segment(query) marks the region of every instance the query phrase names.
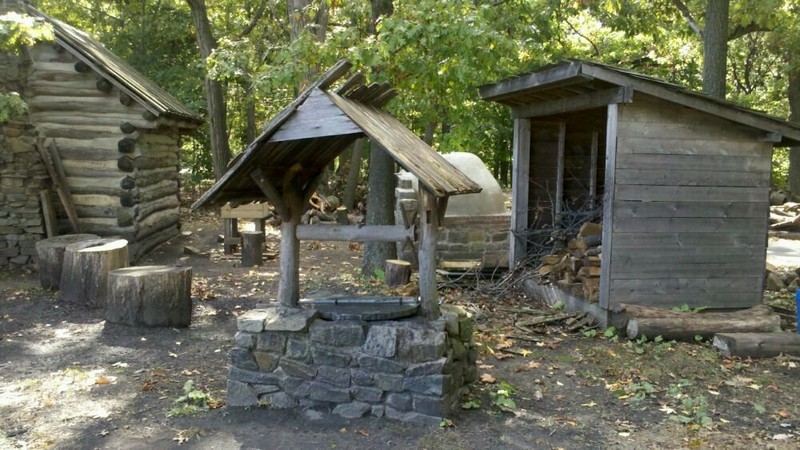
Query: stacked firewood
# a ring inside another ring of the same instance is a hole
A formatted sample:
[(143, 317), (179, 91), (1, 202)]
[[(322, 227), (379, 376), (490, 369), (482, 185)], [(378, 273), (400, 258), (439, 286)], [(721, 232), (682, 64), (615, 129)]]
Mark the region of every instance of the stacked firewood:
[(770, 206), (770, 230), (795, 231), (800, 231), (800, 203), (790, 202)]
[(551, 255), (543, 256), (541, 265), (538, 269), (540, 284), (549, 283), (557, 283), (560, 288), (572, 294), (583, 298), (592, 303), (599, 301), (599, 289), (601, 269), (600, 257), (602, 250), (601, 240), (602, 230), (602, 224), (588, 222), (583, 224), (575, 237), (568, 240), (566, 248), (554, 251)]

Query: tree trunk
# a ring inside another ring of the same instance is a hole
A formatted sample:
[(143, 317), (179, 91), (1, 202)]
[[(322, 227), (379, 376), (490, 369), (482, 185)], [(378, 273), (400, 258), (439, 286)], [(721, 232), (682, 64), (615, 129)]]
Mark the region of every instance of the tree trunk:
[[(227, 108), (222, 83), (206, 75), (205, 84), (208, 111), (210, 122), (210, 128), (212, 155), (212, 163), (216, 179), (220, 179), (226, 171), (231, 155), (228, 141), (227, 118)], [(206, 7), (205, 0), (187, 0), (190, 7), (200, 52), (205, 62), (217, 45), (211, 30)]]
[(705, 23), (703, 35), (703, 92), (714, 97), (725, 99), (726, 91), (726, 78), (727, 54), (729, 0), (707, 0)]
[(408, 284), (410, 280), (411, 270), (411, 264), (407, 261), (396, 259), (385, 261), (385, 272), (384, 283), (390, 287), (395, 287)]
[[(796, 122), (800, 121), (800, 69), (795, 69), (789, 75), (788, 96), (790, 111), (790, 120)], [(793, 147), (789, 149), (788, 190), (795, 194), (800, 194), (800, 147)]]
[(764, 332), (779, 330), (781, 321), (779, 316), (775, 314), (764, 316), (756, 316), (744, 317), (736, 315), (729, 318), (709, 318), (697, 313), (696, 317), (668, 318), (638, 318), (629, 320), (627, 328), (628, 339), (634, 339), (642, 335), (646, 336), (651, 339), (660, 336), (668, 340), (673, 340), (693, 341), (697, 335), (708, 339), (717, 333)]
[(140, 266), (113, 270), (108, 274), (109, 299), (105, 318), (110, 322), (136, 326), (189, 327), (191, 320), (192, 308), (191, 293), (192, 267)]
[(374, 35), (376, 32), (377, 24), (381, 16), (389, 16), (393, 14), (393, 0), (371, 0), (372, 18), (370, 32)]
[(87, 240), (71, 244), (66, 247), (64, 258), (64, 265), (61, 278), (59, 300), (77, 303), (92, 307), (106, 306), (108, 277), (109, 272), (116, 269), (127, 267), (129, 259), (127, 241), (123, 239), (105, 238)]
[[(376, 142), (372, 142), (370, 152), (366, 225), (394, 225), (394, 187), (395, 183), (394, 162), (390, 155)], [(383, 270), (384, 261), (396, 258), (396, 244), (387, 242), (366, 242), (363, 251), (362, 273), (366, 276), (373, 277), (377, 269)]]
[(800, 356), (800, 335), (792, 333), (721, 333), (714, 336), (713, 346), (719, 350), (725, 356), (732, 356), (758, 358), (765, 358), (778, 356), (782, 354), (796, 356)]
[(99, 238), (99, 236), (92, 234), (69, 234), (41, 240), (36, 242), (35, 247), (37, 254), (37, 263), (41, 287), (44, 289), (55, 290), (59, 290), (63, 266), (65, 250), (67, 246), (77, 242)]
[(348, 169), (347, 179), (343, 196), (343, 204), (348, 210), (352, 210), (355, 206), (355, 197), (358, 184), (362, 156), (364, 147), (367, 139), (361, 138), (354, 142), (352, 149), (352, 154)]
[(242, 231), (242, 266), (245, 267), (260, 266), (263, 262), (263, 254), (265, 238), (263, 230), (261, 231)]

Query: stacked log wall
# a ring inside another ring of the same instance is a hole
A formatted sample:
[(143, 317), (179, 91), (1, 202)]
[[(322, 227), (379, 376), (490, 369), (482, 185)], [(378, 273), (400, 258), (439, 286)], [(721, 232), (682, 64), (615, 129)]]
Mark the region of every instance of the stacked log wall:
[[(119, 236), (130, 241), (130, 260), (134, 261), (151, 249), (178, 233), (178, 204), (179, 138), (178, 129), (162, 125), (141, 105), (56, 44), (36, 45), (30, 52), (32, 60), (25, 97), (30, 107), (30, 116), (41, 137), (54, 139), (63, 164), (82, 232), (94, 233), (103, 236)], [(63, 209), (60, 213), (62, 232), (68, 230)]]
[(636, 102), (620, 107), (617, 131), (617, 146), (612, 177), (614, 187), (610, 215), (611, 223), (603, 223), (610, 239), (604, 234), (603, 270), (606, 281), (604, 305), (610, 309), (620, 303), (626, 303), (668, 307), (685, 304), (713, 308), (736, 308), (753, 306), (761, 301), (765, 261), (772, 145), (756, 132), (696, 111), (637, 95)]

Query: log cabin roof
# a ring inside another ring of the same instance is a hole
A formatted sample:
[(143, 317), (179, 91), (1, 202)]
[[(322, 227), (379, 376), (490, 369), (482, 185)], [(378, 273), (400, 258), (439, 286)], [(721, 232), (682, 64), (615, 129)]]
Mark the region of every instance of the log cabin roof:
[(102, 76), (123, 92), (130, 96), (157, 117), (165, 116), (171, 118), (187, 121), (196, 125), (203, 121), (201, 117), (191, 110), (162, 88), (135, 69), (86, 33), (68, 24), (55, 19), (31, 6), (26, 4), (24, 8), (26, 13), (34, 17), (40, 18), (53, 27), (56, 42), (77, 58)]
[(380, 108), (395, 96), (396, 92), (387, 84), (366, 84), (364, 76), (359, 73), (353, 75), (334, 91), (328, 89), (349, 71), (351, 64), (343, 59), (310, 86), (304, 92), (270, 121), (256, 139), (231, 162), (226, 173), (194, 204), (193, 208), (210, 207), (232, 201), (241, 203), (266, 200), (257, 178), (264, 177), (282, 194), (282, 177), (290, 168), (300, 163), (297, 184), (304, 186), (314, 183), (327, 165), (357, 139), (365, 136), (379, 143), (401, 167), (418, 177), (420, 183), (438, 198), (478, 192), (482, 189), (397, 120)]
[(757, 111), (739, 106), (731, 102), (706, 95), (663, 80), (609, 65), (575, 59), (571, 59), (559, 64), (546, 66), (541, 69), (479, 88), (480, 98), (511, 106), (514, 117), (531, 117), (535, 115), (547, 115), (593, 108), (611, 103), (628, 103), (633, 101), (634, 93), (639, 92), (726, 119), (733, 122), (764, 131), (766, 139), (778, 146), (800, 145), (800, 124), (788, 121)]

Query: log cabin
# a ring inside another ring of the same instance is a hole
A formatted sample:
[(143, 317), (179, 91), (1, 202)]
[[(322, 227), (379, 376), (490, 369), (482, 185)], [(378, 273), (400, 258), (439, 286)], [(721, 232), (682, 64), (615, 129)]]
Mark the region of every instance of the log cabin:
[(558, 283), (546, 286), (527, 283), (535, 295), (593, 313), (603, 324), (613, 323), (622, 304), (670, 308), (684, 305), (724, 310), (750, 307), (761, 303), (765, 273), (772, 153), (773, 146), (800, 146), (800, 125), (792, 123), (629, 70), (581, 60), (570, 60), (478, 89), (482, 98), (509, 106), (514, 122), (513, 149), (513, 180), (510, 264), (537, 264), (530, 258), (535, 230), (563, 228), (565, 216), (579, 205), (596, 203), (601, 210), (602, 226), (598, 300), (593, 302), (562, 290)]
[(17, 92), (27, 104), (28, 113), (0, 124), (0, 266), (30, 264), (33, 260), (35, 242), (43, 238), (65, 233), (78, 232), (121, 237), (129, 241), (131, 260), (135, 261), (154, 247), (176, 235), (179, 227), (179, 179), (181, 138), (201, 125), (200, 117), (84, 32), (51, 17), (22, 2), (2, 0), (0, 11), (26, 14), (52, 26), (55, 39), (24, 48), (19, 54), (0, 54), (0, 82), (7, 92)]

